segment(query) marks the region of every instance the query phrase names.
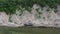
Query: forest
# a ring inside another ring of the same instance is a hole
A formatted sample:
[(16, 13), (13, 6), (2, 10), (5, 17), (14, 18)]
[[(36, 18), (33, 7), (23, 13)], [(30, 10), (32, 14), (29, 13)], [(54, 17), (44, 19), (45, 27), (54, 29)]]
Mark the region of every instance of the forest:
[[(30, 10), (29, 7), (31, 8), (33, 5), (33, 4), (37, 4), (41, 6), (43, 8), (45, 6), (50, 6), (48, 7), (56, 9), (58, 4), (59, 6), (60, 4), (60, 0), (0, 0), (0, 12), (4, 12), (3, 11), (7, 13), (8, 14), (15, 14), (16, 13), (16, 9), (22, 9), (18, 7), (22, 6), (20, 7), (24, 8), (29, 11)], [(21, 12), (22, 12), (22, 11), (21, 10)]]

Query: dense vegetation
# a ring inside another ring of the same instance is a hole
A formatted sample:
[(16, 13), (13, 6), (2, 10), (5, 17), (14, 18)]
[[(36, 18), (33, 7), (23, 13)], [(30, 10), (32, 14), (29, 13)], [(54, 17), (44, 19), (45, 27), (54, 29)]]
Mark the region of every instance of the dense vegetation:
[(27, 9), (25, 10), (30, 10), (27, 8), (31, 7), (30, 8), (34, 5), (32, 4), (38, 4), (42, 7), (43, 7), (47, 5), (51, 8), (55, 8), (56, 10), (57, 6), (58, 4), (59, 6), (60, 0), (0, 0), (0, 11), (3, 11), (7, 13), (8, 14), (13, 14), (17, 11), (14, 10), (18, 9), (22, 9), (18, 7), (22, 6), (20, 7)]

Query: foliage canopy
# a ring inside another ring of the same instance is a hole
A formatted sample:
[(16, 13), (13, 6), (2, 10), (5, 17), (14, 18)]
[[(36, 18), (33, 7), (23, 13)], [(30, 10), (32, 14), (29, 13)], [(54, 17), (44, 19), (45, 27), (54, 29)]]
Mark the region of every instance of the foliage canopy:
[(7, 13), (8, 14), (13, 14), (17, 11), (14, 10), (19, 9), (19, 6), (22, 6), (22, 8), (26, 8), (24, 9), (29, 10), (28, 8), (30, 7), (30, 9), (33, 5), (34, 4), (38, 4), (42, 7), (43, 7), (47, 5), (51, 8), (55, 8), (56, 10), (57, 6), (58, 4), (59, 6), (60, 0), (0, 0), (0, 11), (3, 11)]

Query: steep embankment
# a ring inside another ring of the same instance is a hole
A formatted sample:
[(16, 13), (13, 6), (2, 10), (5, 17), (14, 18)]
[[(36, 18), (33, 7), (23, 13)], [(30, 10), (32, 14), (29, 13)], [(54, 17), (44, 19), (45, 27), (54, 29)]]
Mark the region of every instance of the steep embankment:
[(39, 5), (35, 4), (34, 4), (32, 8), (30, 9), (32, 9), (30, 14), (27, 10), (26, 11), (23, 7), (23, 12), (21, 16), (20, 15), (21, 11), (20, 13), (21, 10), (16, 10), (16, 14), (8, 15), (4, 12), (0, 12), (0, 25), (5, 26), (16, 27), (20, 26), (24, 26), (25, 23), (32, 23), (34, 27), (35, 26), (40, 26), (53, 27), (60, 27), (60, 22), (58, 22), (60, 19), (60, 18), (57, 13), (56, 13), (53, 11), (55, 10), (48, 7), (44, 7), (42, 10), (41, 7)]
[(30, 24), (30, 23), (34, 25), (32, 26), (41, 26), (54, 27), (60, 27), (60, 23), (59, 20), (60, 22), (59, 10), (58, 12), (56, 11), (57, 7), (60, 3), (60, 0), (0, 0), (0, 25), (4, 26), (2, 25), (7, 26), (15, 27), (20, 26), (24, 26), (25, 23)]

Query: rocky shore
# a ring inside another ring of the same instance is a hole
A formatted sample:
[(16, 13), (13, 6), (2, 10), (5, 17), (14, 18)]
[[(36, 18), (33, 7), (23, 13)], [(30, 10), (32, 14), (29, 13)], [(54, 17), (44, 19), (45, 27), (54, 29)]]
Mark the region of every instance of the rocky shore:
[[(60, 16), (57, 14), (60, 12), (56, 13), (55, 14), (54, 9), (49, 8), (49, 9), (49, 11), (45, 11), (48, 9), (48, 7), (44, 7), (43, 10), (40, 8), (41, 7), (35, 4), (32, 8), (31, 13), (30, 13), (26, 10), (25, 9), (23, 13), (20, 17), (19, 15), (19, 11), (21, 10), (17, 10), (16, 14), (8, 15), (4, 12), (0, 12), (0, 26), (4, 26), (15, 27), (20, 27), (21, 25), (21, 27), (25, 25), (23, 24), (27, 24), (30, 23), (34, 25), (32, 26), (40, 26), (53, 27), (60, 27)], [(39, 15), (37, 12), (37, 8), (39, 12), (41, 12)], [(10, 21), (9, 19), (10, 16)], [(40, 17), (39, 18), (39, 16), (40, 16)]]

